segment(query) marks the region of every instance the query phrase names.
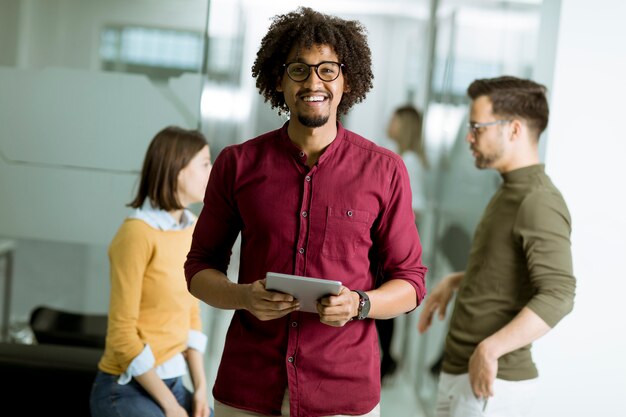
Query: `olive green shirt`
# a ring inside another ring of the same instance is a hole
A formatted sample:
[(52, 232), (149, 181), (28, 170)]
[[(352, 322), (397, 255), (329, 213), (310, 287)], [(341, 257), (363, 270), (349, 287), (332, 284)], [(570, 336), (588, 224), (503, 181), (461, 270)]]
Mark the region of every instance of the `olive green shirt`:
[[(446, 342), (443, 367), (444, 372), (455, 374), (467, 373), (469, 358), (479, 343), (509, 323), (524, 307), (528, 307), (552, 328), (572, 310), (575, 289), (570, 246), (571, 219), (563, 197), (545, 173), (543, 163), (519, 169), (503, 174), (503, 183), (489, 203), (476, 229), (465, 274), (458, 292)], [(537, 377), (538, 373), (531, 356), (531, 344), (500, 357), (497, 377), (506, 380), (523, 380)]]

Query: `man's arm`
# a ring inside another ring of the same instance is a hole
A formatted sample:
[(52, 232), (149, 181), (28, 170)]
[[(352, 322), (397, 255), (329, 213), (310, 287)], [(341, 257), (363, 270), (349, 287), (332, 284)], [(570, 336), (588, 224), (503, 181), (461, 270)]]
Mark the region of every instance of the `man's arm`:
[[(387, 319), (395, 317), (407, 311), (413, 310), (416, 306), (415, 288), (409, 283), (400, 279), (391, 279), (383, 284), (378, 288), (366, 292), (369, 299), (371, 307), (367, 318), (374, 319)], [(344, 286), (337, 296), (330, 296), (322, 298), (318, 304), (318, 312), (322, 323), (332, 326), (341, 327), (358, 315), (358, 311), (360, 298), (357, 292), (352, 291)]]
[[(389, 278), (380, 286), (365, 292), (370, 302), (370, 309), (367, 317), (373, 319), (389, 319), (414, 310), (425, 297), (425, 276), (427, 269), (422, 263), (422, 249), (411, 206), (411, 195), (409, 181), (405, 165), (401, 162), (390, 184), (389, 198), (383, 214), (374, 231), (376, 245), (381, 249), (378, 254), (383, 270), (389, 270)], [(356, 292), (344, 287), (339, 295), (326, 297), (317, 304), (321, 322), (333, 326), (342, 326), (358, 315), (360, 297)]]
[(480, 398), (486, 398), (493, 395), (493, 385), (498, 369), (498, 359), (506, 354), (530, 344), (545, 334), (550, 330), (550, 326), (529, 308), (525, 307), (510, 322), (495, 333), (483, 340), (476, 348), (469, 361), (469, 373), (471, 386), (476, 396)]
[[(406, 312), (411, 311), (417, 307), (415, 291), (414, 287), (406, 281), (399, 279), (392, 279), (385, 282), (379, 287), (371, 291), (366, 292), (370, 299), (371, 307), (368, 317), (374, 319), (388, 319), (393, 318)], [(357, 310), (359, 299), (358, 294), (352, 293), (356, 296)]]
[(240, 284), (230, 281), (225, 274), (215, 269), (204, 269), (195, 274), (191, 279), (189, 290), (195, 297), (216, 308), (225, 309), (243, 309), (247, 310), (261, 320), (269, 320), (282, 317), (299, 308), (299, 303), (291, 295), (265, 290), (265, 280), (258, 280), (251, 284)]

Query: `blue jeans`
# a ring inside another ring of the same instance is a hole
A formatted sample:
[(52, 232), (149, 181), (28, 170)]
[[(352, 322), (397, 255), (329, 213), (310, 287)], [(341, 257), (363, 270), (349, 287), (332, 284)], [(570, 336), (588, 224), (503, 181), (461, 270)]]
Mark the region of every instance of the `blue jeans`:
[[(127, 385), (121, 385), (117, 383), (118, 376), (98, 371), (91, 391), (90, 406), (92, 417), (165, 417), (164, 412), (145, 389), (133, 379)], [(188, 414), (192, 414), (192, 393), (184, 386), (182, 377), (162, 380), (172, 392), (181, 406), (186, 409)], [(213, 409), (210, 416), (213, 417)]]

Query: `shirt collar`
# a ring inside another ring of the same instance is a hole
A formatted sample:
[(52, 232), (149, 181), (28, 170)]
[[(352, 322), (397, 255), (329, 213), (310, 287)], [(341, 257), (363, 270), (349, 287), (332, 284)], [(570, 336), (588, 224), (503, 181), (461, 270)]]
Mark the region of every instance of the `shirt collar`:
[(142, 207), (134, 210), (129, 217), (130, 218), (138, 219), (144, 221), (152, 227), (160, 230), (167, 231), (182, 230), (192, 225), (195, 221), (195, 217), (189, 209), (184, 209), (180, 223), (175, 220), (168, 212), (159, 208), (153, 208), (148, 198), (146, 199)]
[(503, 182), (509, 183), (513, 183), (522, 181), (527, 178), (535, 174), (541, 173), (545, 173), (545, 164), (541, 163), (513, 170), (502, 174)]
[[(281, 138), (288, 148), (290, 152), (296, 160), (299, 160), (302, 164), (306, 164), (307, 155), (295, 144), (290, 140), (288, 133), (288, 127), (289, 121), (287, 121), (279, 131)], [(324, 151), (318, 160), (317, 164), (320, 164), (332, 154), (339, 145), (344, 136), (345, 130), (340, 122), (337, 120), (337, 135)]]

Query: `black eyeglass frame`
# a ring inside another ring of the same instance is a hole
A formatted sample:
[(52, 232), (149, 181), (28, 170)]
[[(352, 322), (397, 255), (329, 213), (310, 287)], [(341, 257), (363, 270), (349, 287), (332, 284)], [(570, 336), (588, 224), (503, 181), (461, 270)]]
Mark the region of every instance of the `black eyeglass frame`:
[[(307, 64), (303, 62), (293, 61), (295, 62), (289, 62), (282, 65), (285, 72), (290, 79), (295, 82), (303, 82), (307, 80), (311, 75), (311, 68), (313, 68), (316, 74), (319, 79), (325, 82), (331, 82), (336, 80), (342, 72), (345, 67), (345, 65), (341, 63), (333, 61), (323, 61), (315, 65)], [(339, 70), (334, 78), (330, 79), (326, 79), (321, 76), (318, 71), (319, 67), (325, 64), (333, 64), (337, 66)], [(308, 67), (308, 72), (305, 78), (301, 79), (294, 79), (289, 71), (289, 67), (295, 64), (302, 65)]]

